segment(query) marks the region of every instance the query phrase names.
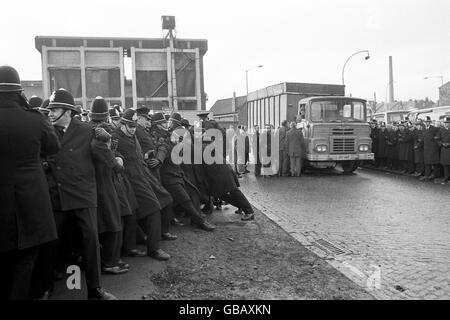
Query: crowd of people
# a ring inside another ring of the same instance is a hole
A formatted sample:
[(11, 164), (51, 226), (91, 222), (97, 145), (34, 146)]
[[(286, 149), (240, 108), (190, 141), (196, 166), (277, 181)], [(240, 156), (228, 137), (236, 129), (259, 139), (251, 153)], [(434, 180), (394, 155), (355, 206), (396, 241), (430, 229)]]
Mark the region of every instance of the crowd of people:
[[(93, 100), (87, 112), (76, 106), (72, 94), (64, 89), (57, 89), (47, 100), (34, 96), (29, 99), (24, 95), (18, 72), (10, 66), (0, 66), (0, 299), (47, 299), (51, 296), (55, 281), (62, 279), (65, 275), (67, 266), (76, 262), (84, 268), (89, 299), (114, 300), (115, 296), (101, 287), (101, 274), (119, 275), (130, 271), (125, 257), (149, 257), (164, 261), (172, 257), (160, 247), (161, 241), (173, 241), (178, 237), (170, 231), (171, 225), (181, 225), (188, 220), (196, 227), (211, 232), (216, 227), (207, 220), (214, 207), (219, 208), (224, 202), (237, 207), (243, 221), (254, 220), (253, 208), (239, 188), (239, 180), (231, 165), (225, 161), (209, 164), (193, 161), (181, 164), (171, 158), (176, 145), (184, 139), (201, 139), (199, 144), (192, 143), (191, 148), (205, 148), (215, 140), (205, 136), (207, 128), (215, 128), (225, 132), (217, 123), (207, 118), (205, 113), (199, 114), (202, 135), (196, 136), (192, 125), (177, 112), (168, 115), (161, 112), (151, 113), (147, 106), (123, 109), (119, 106), (110, 107), (105, 99), (98, 97)], [(173, 135), (182, 128), (185, 135)], [(146, 250), (140, 249), (139, 244), (145, 245)]]
[[(239, 177), (250, 172), (247, 165), (253, 160), (254, 168), (254, 173), (256, 177), (268, 177), (281, 176), (286, 177), (290, 176), (300, 177), (302, 172), (303, 162), (302, 158), (305, 153), (305, 144), (302, 129), (297, 127), (297, 123), (294, 121), (289, 122), (286, 120), (282, 120), (280, 128), (274, 129), (273, 126), (267, 123), (261, 131), (259, 125), (254, 125), (252, 132), (249, 134), (246, 127), (239, 124), (236, 131), (231, 124), (228, 130), (227, 135), (234, 138), (228, 140), (232, 145), (228, 146), (228, 150), (234, 150), (234, 156), (233, 158), (235, 171)], [(274, 136), (278, 141), (278, 157), (273, 157), (272, 140)], [(239, 142), (243, 147), (243, 152), (239, 153)], [(261, 135), (265, 135), (263, 143), (261, 140)], [(250, 158), (250, 152), (254, 158)]]
[(375, 160), (371, 165), (378, 168), (397, 171), (417, 177), (422, 181), (433, 181), (437, 183), (447, 183), (450, 179), (450, 117), (446, 117), (443, 122), (443, 125), (437, 126), (432, 125), (432, 120), (428, 116), (424, 121), (420, 119), (413, 123), (407, 119), (400, 122), (396, 122), (387, 125), (383, 122), (379, 123), (374, 119), (371, 123), (371, 128), (372, 150), (375, 156)]

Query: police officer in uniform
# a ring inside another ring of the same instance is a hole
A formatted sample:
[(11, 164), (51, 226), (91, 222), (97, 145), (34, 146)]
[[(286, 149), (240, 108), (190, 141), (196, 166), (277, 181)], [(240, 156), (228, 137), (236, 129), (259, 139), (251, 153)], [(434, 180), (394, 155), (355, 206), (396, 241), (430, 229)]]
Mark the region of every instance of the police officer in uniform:
[(424, 157), (425, 171), (424, 176), (420, 178), (420, 181), (429, 181), (434, 179), (439, 176), (439, 169), (438, 165), (440, 161), (439, 146), (437, 142), (438, 138), (437, 136), (439, 129), (431, 125), (431, 119), (428, 115), (425, 121), (425, 126), (422, 131), (422, 136), (424, 147)]
[(115, 172), (120, 172), (124, 170), (123, 165), (123, 159), (115, 154), (111, 147), (111, 135), (113, 130), (107, 120), (109, 115), (107, 102), (102, 97), (98, 96), (92, 102), (89, 115), (90, 123), (95, 130), (95, 138), (93, 142), (104, 151), (102, 161), (95, 161), (95, 171), (97, 186), (98, 203), (97, 214), (99, 238), (101, 246), (101, 260), (102, 272), (106, 274), (122, 274), (128, 272), (128, 268), (120, 264), (122, 223), (121, 218), (121, 207), (114, 181)]
[(444, 171), (444, 177), (441, 182), (444, 183), (450, 181), (450, 118), (448, 115), (444, 121), (444, 126), (439, 129), (438, 135), (439, 143), (441, 147), (440, 154), (440, 162), (443, 167)]
[(49, 155), (58, 152), (60, 145), (54, 130), (50, 124), (39, 112), (31, 110), (23, 96), (19, 75), (15, 69), (9, 66), (0, 66), (0, 300), (11, 299), (28, 299), (31, 279), (35, 262), (40, 246), (57, 238), (56, 227), (51, 207), (50, 199), (44, 173), (39, 154)]
[(120, 128), (116, 128), (113, 133), (113, 137), (118, 140), (118, 145), (117, 150), (121, 153), (124, 158), (124, 162), (125, 172), (131, 184), (138, 203), (138, 207), (136, 211), (136, 219), (139, 224), (146, 233), (147, 255), (158, 260), (166, 260), (170, 259), (170, 255), (160, 248), (161, 230), (161, 205), (151, 185), (148, 177), (141, 147), (135, 135), (137, 123), (137, 119), (136, 110), (129, 108), (122, 115)]
[(162, 113), (155, 113), (152, 117), (152, 133), (159, 146), (156, 151), (155, 158), (158, 162), (160, 167), (161, 177), (162, 184), (169, 192), (173, 198), (175, 204), (181, 207), (186, 214), (190, 217), (192, 223), (202, 229), (208, 231), (213, 231), (216, 227), (203, 218), (200, 212), (200, 195), (196, 186), (189, 182), (184, 175), (183, 171), (179, 164), (174, 163), (171, 158), (171, 154), (172, 150), (179, 141), (171, 141), (171, 133), (182, 128), (181, 123), (181, 116), (173, 114), (171, 118), (172, 127), (167, 130), (167, 121)]
[(61, 150), (49, 159), (52, 174), (56, 182), (55, 191), (59, 198), (59, 209), (54, 212), (59, 235), (63, 234), (72, 219), (80, 231), (83, 245), (83, 256), (85, 263), (86, 279), (89, 299), (114, 300), (114, 296), (100, 287), (100, 249), (98, 237), (97, 218), (97, 194), (95, 170), (94, 162), (103, 161), (105, 150), (98, 144), (94, 143), (95, 133), (90, 125), (73, 117), (77, 112), (72, 94), (64, 89), (58, 89), (52, 94), (48, 108), (50, 110), (49, 117), (59, 136), (61, 144)]

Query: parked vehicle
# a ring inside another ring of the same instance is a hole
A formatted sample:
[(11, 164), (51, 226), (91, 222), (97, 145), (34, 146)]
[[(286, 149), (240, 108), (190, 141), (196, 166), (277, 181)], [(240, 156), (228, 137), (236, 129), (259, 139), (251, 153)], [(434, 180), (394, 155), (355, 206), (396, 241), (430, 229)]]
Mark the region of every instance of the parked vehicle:
[(358, 166), (360, 160), (373, 160), (375, 155), (371, 151), (370, 127), (366, 118), (367, 111), (366, 100), (351, 97), (337, 96), (317, 96), (303, 99), (299, 101), (298, 116), (299, 124), (303, 129), (305, 141), (305, 153), (304, 157), (308, 164), (317, 168), (333, 167), (340, 163), (345, 173), (352, 173)]

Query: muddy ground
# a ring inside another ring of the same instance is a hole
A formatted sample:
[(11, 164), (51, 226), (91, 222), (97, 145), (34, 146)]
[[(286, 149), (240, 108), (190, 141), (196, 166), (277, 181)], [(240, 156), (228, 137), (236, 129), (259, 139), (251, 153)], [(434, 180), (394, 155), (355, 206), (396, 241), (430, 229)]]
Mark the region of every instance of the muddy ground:
[[(179, 239), (175, 241), (163, 241), (162, 248), (173, 256), (168, 262), (160, 262), (150, 258), (126, 258), (131, 266), (129, 273), (117, 276), (102, 276), (103, 286), (120, 299), (143, 299), (147, 300), (160, 299), (196, 299), (200, 300), (221, 299), (373, 299), (371, 295), (308, 250), (260, 212), (256, 211), (256, 220), (249, 222), (242, 222), (232, 206), (226, 206), (223, 210), (214, 212), (209, 219), (218, 226), (214, 233), (199, 230), (187, 224), (181, 227), (172, 227), (172, 231), (178, 235)], [(59, 282), (52, 299), (84, 299), (86, 294), (84, 290), (67, 291), (64, 280)]]

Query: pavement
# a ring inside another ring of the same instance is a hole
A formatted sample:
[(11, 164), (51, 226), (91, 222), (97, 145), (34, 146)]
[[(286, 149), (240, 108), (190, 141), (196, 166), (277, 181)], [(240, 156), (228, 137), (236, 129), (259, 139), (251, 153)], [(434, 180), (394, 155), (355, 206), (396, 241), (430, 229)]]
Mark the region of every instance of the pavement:
[(419, 181), (413, 177), (384, 171), (367, 169), (358, 169), (353, 175), (344, 175), (338, 170), (311, 171), (299, 178), (286, 177), (256, 178), (250, 174), (241, 179), (241, 188), (253, 205), (307, 248), (361, 287), (369, 290), (372, 295), (379, 299), (450, 299), (450, 216), (447, 202), (450, 192), (450, 186)]

